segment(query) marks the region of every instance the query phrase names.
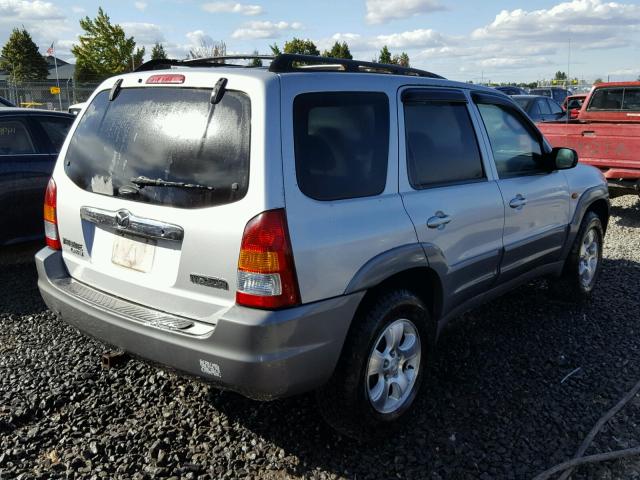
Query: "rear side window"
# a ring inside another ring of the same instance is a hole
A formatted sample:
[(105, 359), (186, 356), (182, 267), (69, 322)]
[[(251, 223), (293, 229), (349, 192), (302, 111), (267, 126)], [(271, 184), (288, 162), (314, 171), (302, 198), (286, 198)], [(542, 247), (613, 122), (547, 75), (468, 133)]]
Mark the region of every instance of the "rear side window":
[(385, 93), (330, 92), (301, 94), (295, 98), (293, 109), (295, 158), (297, 179), (300, 190), (313, 199), (326, 201), (370, 196), (382, 193), (386, 184), (389, 144), (389, 107), (388, 98)]
[(551, 110), (549, 106), (550, 101), (549, 103), (546, 99), (539, 99), (537, 103), (537, 104), (542, 115), (546, 115), (551, 114)]
[(588, 110), (620, 110), (622, 105), (623, 95), (623, 88), (602, 88), (595, 91), (589, 105)]
[(73, 121), (72, 119), (49, 117), (38, 117), (37, 120), (40, 124), (49, 138), (54, 152), (57, 153), (59, 152), (65, 139), (69, 129)]
[(479, 180), (485, 177), (475, 132), (465, 103), (459, 102), (424, 101), (419, 103), (405, 103), (404, 107), (407, 162), (409, 180), (413, 188), (419, 189), (434, 185)]
[[(109, 101), (109, 91), (100, 92), (86, 109), (72, 137), (65, 159), (65, 170), (70, 179), (80, 187), (90, 192), (112, 196), (125, 196), (130, 200), (186, 208), (204, 207), (224, 204), (239, 200), (246, 194), (248, 188), (250, 145), (250, 100), (246, 94), (235, 91), (226, 91), (220, 102), (214, 105), (210, 103), (211, 89), (197, 89), (170, 87), (124, 88), (113, 101)], [(139, 186), (140, 179), (161, 180), (166, 184)], [(165, 182), (176, 182), (172, 186)]]
[(548, 103), (552, 114), (561, 114), (563, 111), (561, 106), (557, 102), (550, 100), (549, 99)]
[(14, 119), (0, 119), (0, 155), (14, 155), (31, 154), (35, 153), (35, 149), (32, 140), (26, 127), (22, 121)]

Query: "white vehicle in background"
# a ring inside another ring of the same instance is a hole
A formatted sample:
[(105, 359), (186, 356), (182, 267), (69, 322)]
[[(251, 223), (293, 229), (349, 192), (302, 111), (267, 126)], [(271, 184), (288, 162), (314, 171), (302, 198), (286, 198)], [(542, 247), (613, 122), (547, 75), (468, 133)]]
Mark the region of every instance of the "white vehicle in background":
[(84, 108), (85, 104), (86, 103), (78, 103), (76, 104), (70, 105), (68, 109), (68, 113), (70, 113), (74, 115), (78, 115), (79, 112)]

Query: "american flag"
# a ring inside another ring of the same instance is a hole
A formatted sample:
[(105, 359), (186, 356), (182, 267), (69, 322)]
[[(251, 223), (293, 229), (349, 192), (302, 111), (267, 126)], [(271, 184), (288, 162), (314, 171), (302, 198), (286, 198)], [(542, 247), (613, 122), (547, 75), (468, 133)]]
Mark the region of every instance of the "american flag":
[(55, 51), (54, 48), (54, 43), (52, 43), (50, 47), (46, 50), (47, 55), (53, 55)]

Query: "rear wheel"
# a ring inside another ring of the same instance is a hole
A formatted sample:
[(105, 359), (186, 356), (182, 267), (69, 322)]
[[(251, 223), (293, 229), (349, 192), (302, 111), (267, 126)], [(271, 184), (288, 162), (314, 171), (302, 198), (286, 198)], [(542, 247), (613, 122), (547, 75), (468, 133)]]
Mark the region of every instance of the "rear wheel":
[(394, 426), (407, 415), (413, 404), (419, 391), (426, 364), (426, 327), (428, 320), (428, 313), (422, 301), (409, 290), (395, 290), (381, 295), (355, 320), (333, 376), (329, 383), (317, 392), (318, 403), (323, 417), (335, 429), (353, 438), (363, 438), (381, 433), (385, 430)]
[(600, 219), (594, 212), (587, 212), (584, 217), (568, 258), (567, 259), (561, 277), (552, 281), (552, 288), (558, 296), (575, 300), (585, 299), (592, 291), (595, 286), (601, 268), (604, 233)]

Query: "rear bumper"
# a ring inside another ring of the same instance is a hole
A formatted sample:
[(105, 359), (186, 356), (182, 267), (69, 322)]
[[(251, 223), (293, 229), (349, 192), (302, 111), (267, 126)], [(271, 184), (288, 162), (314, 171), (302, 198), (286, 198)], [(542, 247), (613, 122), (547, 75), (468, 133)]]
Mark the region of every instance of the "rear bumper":
[[(220, 387), (236, 391), (251, 398), (264, 400), (296, 394), (315, 389), (327, 381), (335, 368), (352, 318), (364, 293), (357, 293), (280, 311), (268, 311), (232, 306), (219, 318), (213, 328), (204, 328), (205, 334), (186, 334), (179, 330), (171, 330), (162, 325), (133, 320), (125, 315), (88, 301), (87, 295), (77, 295), (67, 286), (76, 283), (76, 287), (87, 290), (83, 285), (70, 279), (59, 251), (43, 248), (36, 256), (39, 289), (47, 306), (65, 321), (87, 334), (142, 358), (212, 381)], [(125, 300), (111, 297), (114, 303), (122, 304)], [(134, 312), (143, 307), (129, 304)], [(103, 297), (105, 293), (95, 293)]]

